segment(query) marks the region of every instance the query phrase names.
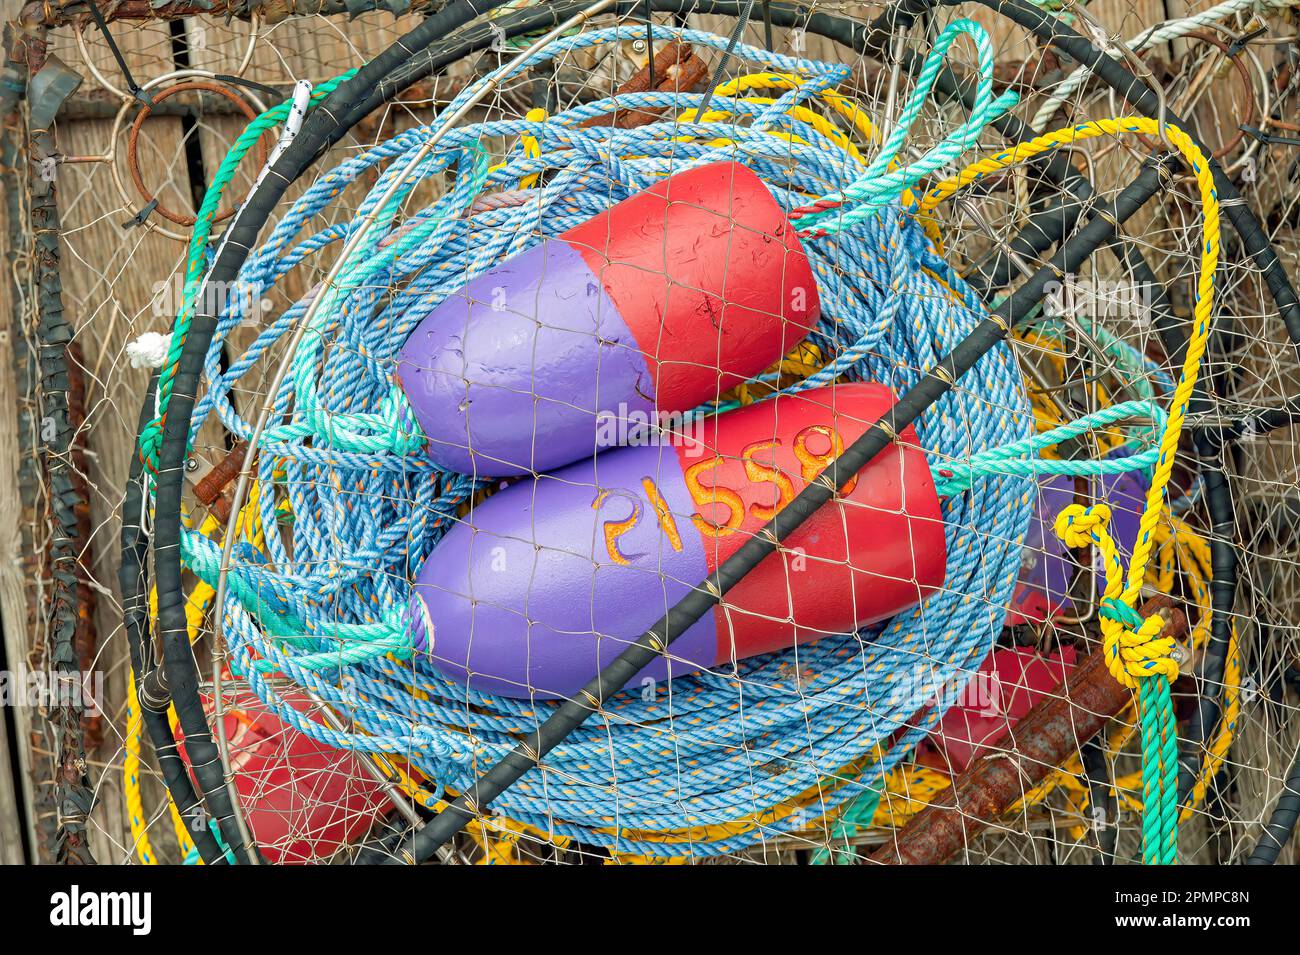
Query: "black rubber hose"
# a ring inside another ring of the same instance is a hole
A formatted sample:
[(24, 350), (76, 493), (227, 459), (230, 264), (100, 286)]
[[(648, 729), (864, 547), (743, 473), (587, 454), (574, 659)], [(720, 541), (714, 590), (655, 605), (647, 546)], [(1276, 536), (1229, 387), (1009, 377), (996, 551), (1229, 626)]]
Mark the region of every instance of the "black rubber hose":
[(1083, 203), (1076, 199), (1066, 200), (1059, 199), (1032, 213), (1018, 234), (1006, 243), (1006, 248), (995, 248), (961, 275), (971, 290), (984, 299), (990, 298), (995, 291), (1009, 285), (1018, 272), (1012, 253), (1023, 259), (1036, 260), (1054, 246), (1075, 227), (1083, 210)]
[[(981, 298), (988, 299), (996, 289), (1007, 287), (1017, 269), (1010, 253), (1027, 260), (1036, 260), (1072, 230), (1086, 211), (1087, 204), (1077, 199), (1055, 200), (1032, 214), (1020, 232), (1006, 244), (1006, 249), (995, 249), (963, 275), (964, 280)], [(1176, 375), (1183, 362), (1188, 339), (1182, 322), (1173, 311), (1167, 291), (1137, 246), (1121, 235), (1107, 243), (1107, 248), (1121, 266), (1135, 276), (1138, 287), (1150, 297), (1144, 303), (1165, 349), (1168, 364)]]
[(185, 456), (188, 450), (190, 424), (205, 355), (224, 299), (262, 228), (287, 188), (320, 153), (347, 134), (336, 118), (347, 114), (354, 104), (373, 91), (375, 84), (409, 57), (505, 0), (457, 0), (422, 22), (342, 84), (309, 115), (298, 135), (234, 218), (207, 280), (217, 302), (198, 302), (178, 363), (164, 425), (155, 484), (154, 568), (158, 595), (157, 617), (168, 687), (186, 739), (186, 752), (196, 779), (234, 857), (241, 860), (247, 851), (236, 823), (220, 760), (199, 694), (197, 668), (188, 642), (180, 548), (180, 517)]
[(1210, 635), (1202, 659), (1199, 675), (1203, 689), (1199, 697), (1194, 717), (1184, 730), (1180, 742), (1179, 799), (1185, 802), (1199, 774), (1203, 746), (1210, 740), (1220, 718), (1219, 691), (1223, 684), (1227, 653), (1232, 637), (1232, 615), (1238, 582), (1239, 555), (1234, 539), (1236, 534), (1235, 504), (1231, 486), (1222, 464), (1223, 447), (1213, 443), (1208, 435), (1197, 433), (1193, 437), (1199, 461), (1204, 499), (1210, 523), (1211, 577), (1210, 585), (1212, 614)]
[(1118, 195), (1111, 210), (1091, 220), (1021, 287), (1012, 292), (991, 316), (978, 323), (972, 332), (906, 393), (878, 421), (832, 462), (760, 531), (745, 541), (742, 546), (570, 699), (560, 704), (537, 730), (475, 781), (471, 788), (410, 837), (390, 863), (419, 863), (428, 859), (492, 801), (543, 760), (546, 755), (718, 603), (737, 584), (890, 443), (894, 437), (933, 405), (984, 355), (1003, 340), (1010, 328), (1029, 314), (1058, 274), (1078, 267), (1115, 233), (1115, 224), (1126, 221), (1169, 180), (1173, 157), (1149, 160), (1135, 181)]
[(1272, 865), (1294, 834), (1300, 813), (1300, 751), (1297, 751), (1282, 793), (1274, 807), (1264, 831), (1246, 863), (1250, 865)]
[(1118, 801), (1113, 791), (1113, 782), (1105, 750), (1098, 739), (1093, 739), (1084, 745), (1082, 752), (1082, 764), (1089, 795), (1091, 826), (1096, 838), (1098, 851), (1092, 864), (1103, 865), (1114, 865), (1118, 833), (1116, 822), (1118, 817)]
[[(507, 39), (549, 30), (590, 5), (590, 0), (585, 1), (542, 4), (493, 19), (491, 28), (487, 23), (472, 25), (454, 37), (454, 42), (428, 45), (413, 51), (394, 68), (371, 81), (363, 95), (345, 109), (337, 110), (335, 118), (340, 137), (368, 115), (420, 80), (454, 62), (474, 53), (489, 49), (498, 36), (504, 35)], [(631, 8), (644, 0), (616, 6)], [(503, 0), (497, 1), (483, 6), (498, 6)]]
[[(149, 631), (146, 568), (148, 538), (142, 526), (146, 498), (141, 457), (133, 453), (121, 511), (121, 560), (119, 568), (119, 583), (122, 595), (124, 624), (131, 665), (137, 688), (154, 668), (152, 643), (146, 638)], [(138, 698), (134, 705), (140, 709), (142, 719), (158, 759), (161, 775), (180, 816), (187, 821), (202, 857), (216, 864), (225, 864), (226, 859), (203, 818), (202, 806), (195, 792), (183, 760), (179, 757), (176, 741), (166, 714), (166, 701), (160, 709), (146, 705)], [(152, 416), (157, 378), (155, 373), (146, 391), (137, 431), (141, 433)]]

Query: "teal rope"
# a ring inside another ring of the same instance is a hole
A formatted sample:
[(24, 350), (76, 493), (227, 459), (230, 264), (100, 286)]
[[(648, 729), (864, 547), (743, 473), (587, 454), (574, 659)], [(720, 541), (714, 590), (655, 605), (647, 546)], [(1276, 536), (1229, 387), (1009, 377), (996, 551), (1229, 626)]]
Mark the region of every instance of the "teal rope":
[[(831, 194), (806, 207), (792, 211), (790, 217), (804, 231), (820, 234), (840, 231), (866, 219), (897, 200), (899, 194), (915, 185), (920, 179), (953, 162), (977, 142), (984, 128), (1019, 103), (1018, 95), (1010, 91), (993, 98), (994, 54), (992, 41), (982, 27), (970, 19), (959, 19), (948, 25), (938, 38), (923, 62), (916, 84), (894, 128), (876, 156), (857, 180), (841, 192)], [(962, 35), (970, 37), (976, 45), (979, 66), (974, 103), (968, 120), (914, 163), (890, 171), (928, 98), (952, 44)], [(849, 203), (861, 203), (846, 213), (842, 207)]]
[[(200, 206), (191, 235), (182, 305), (175, 320), (167, 357), (160, 372), (157, 395), (158, 412), (141, 433), (139, 447), (142, 459), (151, 471), (156, 467), (162, 436), (162, 429), (178, 363), (198, 295), (203, 286), (203, 279), (208, 267), (206, 249), (221, 199), (243, 158), (265, 131), (281, 124), (288, 117), (292, 102), (285, 100), (256, 117), (237, 138), (216, 172)], [(313, 103), (323, 98), (357, 72), (350, 70), (315, 87), (312, 94)]]
[[(936, 490), (944, 497), (968, 491), (975, 476), (1004, 476), (1035, 477), (1045, 474), (1080, 476), (1112, 475), (1150, 469), (1156, 462), (1160, 452), (1155, 442), (1164, 429), (1167, 413), (1155, 401), (1130, 401), (1111, 406), (1032, 437), (981, 452), (963, 461), (956, 460), (933, 465), (936, 476)], [(1149, 417), (1153, 424), (1147, 439), (1151, 446), (1144, 450), (1124, 457), (1080, 460), (1050, 460), (1037, 457), (1041, 451), (1092, 430), (1137, 417)]]
[[(1160, 675), (1140, 679), (1138, 707), (1142, 752), (1143, 798), (1143, 860), (1146, 865), (1172, 865), (1177, 863), (1177, 838), (1179, 809), (1177, 725), (1172, 703), (1169, 680)], [(1102, 601), (1098, 612), (1132, 630), (1142, 627), (1144, 620), (1136, 610), (1118, 599), (1106, 598)], [(1117, 643), (1112, 652), (1118, 654), (1120, 649)]]
[(1141, 680), (1139, 695), (1139, 714), (1141, 730), (1144, 803), (1142, 830), (1144, 865), (1171, 865), (1177, 863), (1178, 800), (1177, 795), (1177, 736), (1169, 680), (1158, 676)]

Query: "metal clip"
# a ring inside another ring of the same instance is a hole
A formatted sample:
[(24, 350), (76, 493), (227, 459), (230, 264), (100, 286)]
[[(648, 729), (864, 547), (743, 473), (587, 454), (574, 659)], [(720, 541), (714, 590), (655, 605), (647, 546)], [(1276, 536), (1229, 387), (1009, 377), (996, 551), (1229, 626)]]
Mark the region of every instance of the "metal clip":
[(1300, 146), (1300, 138), (1276, 135), (1268, 133), (1256, 127), (1242, 124), (1238, 128), (1264, 145)]
[(131, 229), (144, 225), (149, 216), (159, 206), (159, 200), (154, 198), (133, 216), (121, 223), (122, 228), (127, 229)]

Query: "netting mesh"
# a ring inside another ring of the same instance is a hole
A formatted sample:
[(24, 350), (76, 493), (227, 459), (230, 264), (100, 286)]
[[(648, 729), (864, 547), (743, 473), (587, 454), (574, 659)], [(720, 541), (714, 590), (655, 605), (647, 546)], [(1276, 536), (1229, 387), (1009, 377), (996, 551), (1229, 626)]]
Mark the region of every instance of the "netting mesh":
[[(584, 5), (508, 3), (436, 44), (437, 69), (367, 111), (283, 193), (230, 276), (220, 269), (235, 211), (336, 84), (446, 4), (396, 16), (236, 9), (237, 17), (108, 10), (127, 74), (94, 20), (57, 12), (25, 66), (81, 75), (46, 134), (39, 84), (5, 129), (10, 381), (18, 411), (5, 510), (21, 530), (3, 589), (7, 669), (90, 674), (87, 697), (9, 709), (26, 838), (43, 859), (81, 851), (103, 863), (216, 862), (254, 847), (272, 863), (430, 859), (450, 863), (953, 861), (1062, 864), (1148, 861), (1163, 838), (1185, 863), (1241, 863), (1280, 834), (1300, 738), (1294, 523), (1300, 514), (1291, 419), (1300, 331), (1283, 286), (1296, 265), (1295, 24), (1288, 5), (1119, 3), (1039, 5), (1152, 85), (1241, 193), (1209, 195), (1174, 131), (1087, 122), (1157, 114), (1080, 71), (1080, 60), (980, 5), (939, 7), (891, 31), (869, 32), (885, 6), (850, 3), (649, 4), (626, 4), (552, 30)], [(536, 766), (439, 840), (415, 837), (512, 751)], [(121, 581), (123, 516), (173, 543), (144, 550), (144, 576)], [(640, 637), (650, 650), (614, 683), (588, 684)], [(571, 733), (534, 735), (568, 700), (589, 714)], [(1214, 298), (1204, 358), (1194, 357), (1208, 274)], [(875, 436), (880, 447), (842, 475), (828, 466)], [(1038, 158), (1010, 154), (1014, 144), (1060, 129)], [(1131, 687), (1111, 659), (1131, 636)], [(158, 759), (169, 730), (183, 759)], [(1171, 670), (1144, 676), (1147, 651)], [(1189, 352), (1199, 383), (1183, 391)]]

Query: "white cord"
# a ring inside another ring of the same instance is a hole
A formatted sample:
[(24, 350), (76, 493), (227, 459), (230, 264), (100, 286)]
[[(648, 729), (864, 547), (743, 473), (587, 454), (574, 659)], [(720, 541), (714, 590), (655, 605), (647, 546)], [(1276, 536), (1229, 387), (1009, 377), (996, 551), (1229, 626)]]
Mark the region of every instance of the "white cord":
[(164, 363), (170, 347), (171, 335), (150, 331), (142, 334), (126, 344), (126, 353), (132, 368), (159, 368)]

